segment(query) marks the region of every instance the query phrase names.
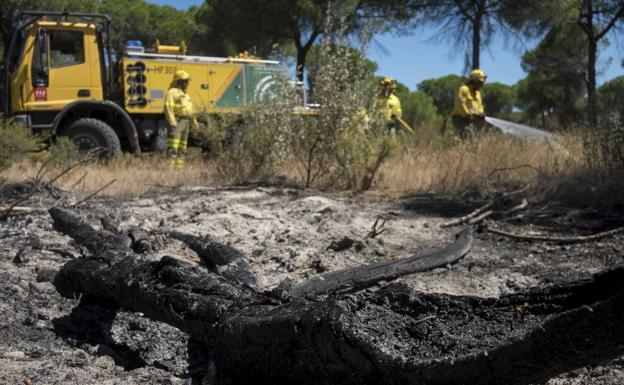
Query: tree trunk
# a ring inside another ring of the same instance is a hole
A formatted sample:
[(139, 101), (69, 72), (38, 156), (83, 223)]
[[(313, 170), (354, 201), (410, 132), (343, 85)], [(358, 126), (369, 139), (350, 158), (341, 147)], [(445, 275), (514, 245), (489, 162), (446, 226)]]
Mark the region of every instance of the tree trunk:
[(309, 51), (312, 47), (320, 33), (320, 32), (316, 30), (312, 31), (310, 36), (305, 44), (301, 40), (302, 36), (300, 31), (296, 30), (294, 34), (294, 40), (297, 51), (296, 77), (298, 81), (303, 82), (305, 75), (305, 63), (307, 55)]
[(588, 106), (588, 111), (587, 115), (590, 126), (595, 130), (598, 125), (598, 113), (597, 102), (596, 79), (596, 71), (598, 43), (592, 36), (588, 36), (589, 43), (588, 48), (588, 57), (587, 80)]
[(472, 69), (480, 69), (480, 59), (481, 37), (481, 33), (483, 18), (484, 10), (483, 8), (485, 3), (481, 0), (475, 13), (474, 21), (473, 19), (472, 24), (472, 34), (473, 32), (472, 41)]
[(305, 60), (306, 60), (307, 52), (303, 47), (302, 47), (297, 47), (297, 53), (296, 74), (296, 79), (301, 82), (305, 81), (304, 80)]
[(283, 292), (261, 293), (196, 266), (168, 257), (156, 262), (144, 261), (122, 242), (96, 231), (74, 214), (56, 208), (50, 210), (55, 229), (69, 235), (96, 255), (69, 261), (57, 275), (53, 283), (61, 295), (71, 298), (82, 297), (105, 304), (113, 303), (177, 327), (206, 344), (212, 351), (211, 356), (216, 368), (216, 382), (220, 384), (250, 383), (265, 384), (287, 383), (310, 384), (418, 384), (439, 385), (461, 384), (488, 385), (498, 384), (519, 385), (543, 382), (557, 374), (617, 357), (624, 351), (624, 267), (581, 282), (492, 299), (420, 293), (398, 284), (348, 295), (331, 296), (322, 300), (294, 299)]

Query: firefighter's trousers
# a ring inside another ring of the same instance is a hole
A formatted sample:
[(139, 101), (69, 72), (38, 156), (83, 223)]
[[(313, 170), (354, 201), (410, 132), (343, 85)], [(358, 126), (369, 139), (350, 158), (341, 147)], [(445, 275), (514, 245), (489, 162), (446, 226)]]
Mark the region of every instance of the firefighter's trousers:
[(177, 120), (177, 127), (169, 127), (168, 132), (168, 147), (167, 151), (168, 163), (170, 166), (183, 167), (185, 163), (185, 159), (188, 141), (189, 132), (191, 123), (191, 119), (187, 117), (179, 117)]

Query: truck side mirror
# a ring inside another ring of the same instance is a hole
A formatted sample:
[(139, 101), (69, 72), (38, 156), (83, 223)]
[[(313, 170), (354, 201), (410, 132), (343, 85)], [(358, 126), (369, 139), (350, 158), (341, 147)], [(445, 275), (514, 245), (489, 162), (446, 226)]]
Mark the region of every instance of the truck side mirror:
[(32, 66), (32, 80), (34, 88), (43, 87), (48, 87), (49, 79), (49, 43), (48, 34), (45, 29), (39, 29), (37, 32), (37, 36), (35, 44), (35, 49)]

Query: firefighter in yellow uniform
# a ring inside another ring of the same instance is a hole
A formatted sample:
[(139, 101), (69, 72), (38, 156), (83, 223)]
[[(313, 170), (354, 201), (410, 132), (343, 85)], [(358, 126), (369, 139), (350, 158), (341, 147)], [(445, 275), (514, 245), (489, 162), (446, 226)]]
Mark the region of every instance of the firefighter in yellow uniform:
[(167, 153), (169, 165), (179, 167), (184, 166), (190, 128), (196, 123), (194, 116), (194, 107), (191, 99), (187, 92), (191, 78), (188, 72), (179, 69), (174, 75), (173, 81), (170, 88), (167, 92), (165, 98), (165, 115), (169, 126), (168, 133), (168, 146)]
[(395, 93), (397, 88), (396, 80), (387, 77), (380, 80), (379, 106), (389, 129), (394, 132), (397, 128), (397, 118), (401, 118), (402, 114), (401, 102)]
[(454, 108), (451, 114), (451, 118), (454, 126), (462, 138), (466, 138), (471, 130), (479, 130), (484, 126), (485, 113), (480, 90), (483, 86), (487, 77), (483, 71), (479, 69), (474, 69), (470, 74), (468, 82), (460, 87), (455, 97), (454, 104)]

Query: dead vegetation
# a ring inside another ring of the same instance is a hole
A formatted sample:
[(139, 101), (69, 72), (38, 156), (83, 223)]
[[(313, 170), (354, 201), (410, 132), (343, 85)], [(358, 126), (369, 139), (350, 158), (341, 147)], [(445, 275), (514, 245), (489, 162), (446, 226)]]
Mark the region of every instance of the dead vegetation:
[[(614, 167), (598, 170), (594, 159), (584, 151), (583, 137), (570, 135), (554, 143), (528, 142), (497, 134), (490, 134), (457, 144), (447, 144), (437, 141), (417, 141), (404, 145), (403, 149), (386, 161), (381, 167), (372, 189), (387, 195), (434, 194), (462, 196), (469, 200), (484, 201), (500, 192), (529, 187), (524, 197), (532, 201), (560, 200), (569, 205), (614, 205), (622, 194), (613, 194), (622, 184), (622, 170)], [(148, 192), (173, 190), (180, 186), (264, 182), (304, 187), (306, 182), (292, 162), (282, 162), (269, 173), (249, 174), (244, 179), (230, 174), (235, 158), (207, 159), (198, 154), (191, 158), (183, 170), (169, 169), (161, 156), (149, 156), (143, 159), (126, 156), (106, 164), (79, 165), (70, 175), (63, 176), (54, 182), (60, 187), (87, 194), (113, 180), (118, 181), (101, 194), (125, 197), (138, 197)], [(1, 174), (8, 183), (35, 177), (41, 165), (40, 161), (27, 159), (14, 164)], [(333, 190), (340, 186), (327, 186), (325, 181), (311, 187)], [(54, 163), (51, 172), (62, 171), (65, 166)]]

